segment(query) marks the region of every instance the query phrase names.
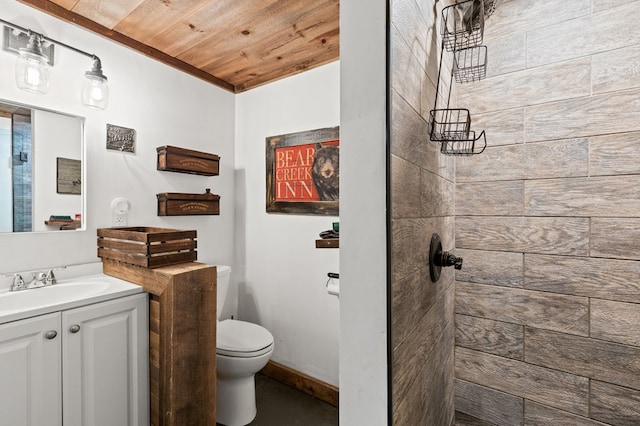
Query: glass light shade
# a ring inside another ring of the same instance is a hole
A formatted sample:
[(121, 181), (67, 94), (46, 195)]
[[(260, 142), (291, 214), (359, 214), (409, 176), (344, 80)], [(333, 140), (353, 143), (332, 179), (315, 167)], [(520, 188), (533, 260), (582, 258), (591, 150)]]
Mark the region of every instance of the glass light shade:
[(15, 74), (17, 86), (21, 89), (30, 92), (43, 94), (48, 92), (50, 84), (49, 75), (49, 67), (46, 56), (26, 51), (21, 49), (18, 57), (16, 61)]
[(82, 94), (82, 100), (83, 104), (89, 107), (104, 110), (108, 106), (109, 90), (107, 79), (106, 77), (94, 75), (89, 72), (85, 73), (85, 74), (85, 79), (83, 83)]

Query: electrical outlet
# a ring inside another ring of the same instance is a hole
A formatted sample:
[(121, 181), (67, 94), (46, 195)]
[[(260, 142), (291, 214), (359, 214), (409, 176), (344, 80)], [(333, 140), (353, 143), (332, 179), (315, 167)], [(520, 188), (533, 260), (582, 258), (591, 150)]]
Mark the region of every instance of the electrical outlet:
[(119, 226), (117, 227), (127, 226), (128, 219), (128, 215), (125, 213), (114, 213), (112, 216), (112, 226)]
[(119, 197), (112, 200), (111, 207), (111, 225), (115, 227), (122, 227), (128, 225), (128, 214), (130, 210), (131, 206), (130, 202), (126, 198)]

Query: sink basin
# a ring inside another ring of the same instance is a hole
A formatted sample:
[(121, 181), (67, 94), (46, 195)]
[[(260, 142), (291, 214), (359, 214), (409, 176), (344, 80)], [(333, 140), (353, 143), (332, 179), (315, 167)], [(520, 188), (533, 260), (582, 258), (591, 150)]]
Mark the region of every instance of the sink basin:
[(60, 280), (55, 285), (12, 292), (7, 289), (0, 290), (0, 324), (25, 318), (94, 303), (138, 293), (143, 291), (142, 287), (114, 277), (100, 274), (99, 275), (80, 277), (67, 280)]

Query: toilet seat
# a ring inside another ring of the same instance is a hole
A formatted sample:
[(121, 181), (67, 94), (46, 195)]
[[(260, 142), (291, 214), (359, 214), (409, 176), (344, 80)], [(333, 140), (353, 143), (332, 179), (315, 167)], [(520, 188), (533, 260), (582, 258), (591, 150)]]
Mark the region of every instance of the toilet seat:
[(272, 334), (266, 329), (256, 324), (235, 320), (225, 320), (217, 323), (217, 345), (216, 352), (217, 354), (231, 357), (246, 358), (259, 356), (267, 353), (273, 349), (274, 340)]

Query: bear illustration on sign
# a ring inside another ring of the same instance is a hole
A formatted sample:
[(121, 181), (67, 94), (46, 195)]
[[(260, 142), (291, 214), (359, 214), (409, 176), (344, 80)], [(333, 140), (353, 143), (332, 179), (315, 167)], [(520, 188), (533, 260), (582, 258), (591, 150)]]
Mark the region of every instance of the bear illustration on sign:
[(312, 178), (320, 201), (339, 201), (339, 146), (333, 145), (324, 145), (319, 142), (316, 146), (315, 156), (312, 167)]

